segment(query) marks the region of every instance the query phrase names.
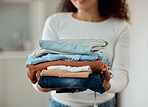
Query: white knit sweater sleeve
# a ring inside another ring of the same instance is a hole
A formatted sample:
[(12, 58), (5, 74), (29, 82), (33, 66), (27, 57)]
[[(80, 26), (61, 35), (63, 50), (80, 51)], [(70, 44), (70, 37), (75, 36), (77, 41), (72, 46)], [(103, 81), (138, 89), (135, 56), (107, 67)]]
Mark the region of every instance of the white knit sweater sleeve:
[(123, 25), (119, 25), (118, 35), (115, 46), (114, 51), (114, 55), (113, 60), (112, 69), (111, 69), (114, 74), (114, 76), (115, 77), (111, 78), (110, 83), (111, 83), (111, 87), (107, 92), (111, 93), (115, 93), (120, 92), (125, 89), (129, 81), (129, 72), (128, 74), (129, 68), (129, 25), (125, 22), (123, 23), (121, 24)]
[(57, 40), (58, 38), (56, 31), (57, 33), (57, 24), (55, 20), (56, 20), (56, 14), (53, 15), (47, 18), (46, 22), (45, 23), (42, 35), (42, 40)]

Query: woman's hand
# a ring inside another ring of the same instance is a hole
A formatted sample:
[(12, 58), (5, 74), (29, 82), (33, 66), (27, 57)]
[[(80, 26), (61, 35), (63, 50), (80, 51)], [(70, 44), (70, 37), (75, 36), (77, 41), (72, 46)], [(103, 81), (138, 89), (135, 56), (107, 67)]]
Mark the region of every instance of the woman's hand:
[[(39, 84), (37, 84), (37, 88), (41, 91), (44, 92), (48, 92), (54, 90), (58, 91), (59, 90), (62, 88), (41, 88)], [(37, 71), (36, 76), (38, 82), (39, 80), (39, 79), (41, 71)]]
[(111, 77), (107, 69), (105, 72), (104, 70), (104, 74), (103, 72), (105, 78), (103, 84), (103, 86), (107, 92), (111, 87), (111, 85), (109, 81), (110, 81)]
[(109, 69), (107, 65), (104, 64), (103, 71), (104, 76), (105, 78), (103, 84), (103, 86), (107, 92), (111, 87), (111, 85), (109, 81), (110, 81), (111, 77), (109, 71), (108, 73), (108, 69)]
[(28, 68), (27, 75), (29, 79), (30, 79), (33, 84), (35, 84), (37, 82), (36, 73), (37, 72), (32, 72), (31, 74), (31, 72)]

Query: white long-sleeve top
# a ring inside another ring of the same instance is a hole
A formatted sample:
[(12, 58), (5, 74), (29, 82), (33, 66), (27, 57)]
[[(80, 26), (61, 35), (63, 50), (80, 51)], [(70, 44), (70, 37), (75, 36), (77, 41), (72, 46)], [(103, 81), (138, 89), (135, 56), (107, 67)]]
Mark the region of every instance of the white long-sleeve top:
[[(110, 83), (111, 83), (111, 87), (108, 91), (103, 94), (101, 94), (97, 93), (97, 104), (102, 103), (109, 100), (113, 98), (115, 94), (116, 93), (120, 92), (125, 89), (127, 85), (129, 80), (129, 76), (128, 72), (129, 68), (128, 69), (129, 63), (129, 27), (128, 23), (122, 20), (113, 17), (101, 22), (93, 22), (81, 21), (77, 19), (76, 19), (72, 16), (72, 12), (67, 12), (65, 13), (57, 13), (47, 18), (43, 31), (42, 38), (43, 40), (47, 40), (68, 39), (102, 39), (107, 41), (108, 42), (108, 46), (103, 50), (104, 54), (112, 60), (112, 65), (111, 70), (114, 74), (113, 78), (111, 78)], [(90, 90), (85, 91), (77, 93), (57, 93), (54, 91), (51, 92), (51, 96), (57, 101), (66, 105), (68, 105), (74, 107), (80, 107), (93, 105), (94, 101), (94, 92)]]

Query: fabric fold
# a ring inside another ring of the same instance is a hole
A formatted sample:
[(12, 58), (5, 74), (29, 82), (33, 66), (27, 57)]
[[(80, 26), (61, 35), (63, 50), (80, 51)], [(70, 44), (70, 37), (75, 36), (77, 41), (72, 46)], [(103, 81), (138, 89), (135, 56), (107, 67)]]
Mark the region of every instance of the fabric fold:
[(109, 67), (111, 64), (111, 63), (110, 59), (105, 57), (103, 52), (99, 51), (101, 52), (90, 54), (91, 55), (83, 54), (67, 55), (61, 54), (57, 54), (49, 53), (45, 55), (38, 57), (36, 58), (32, 56), (34, 55), (30, 54), (28, 57), (28, 61), (27, 59), (26, 64), (33, 65), (40, 63), (46, 62), (49, 61), (64, 60), (64, 61), (68, 60), (77, 61), (91, 61), (98, 60), (102, 60), (103, 63), (108, 64)]
[(86, 39), (63, 39), (59, 40), (39, 40), (39, 45), (41, 48), (55, 51), (62, 52), (70, 53), (81, 54), (93, 54), (91, 53), (97, 50), (101, 50), (105, 48), (108, 44), (107, 41), (100, 39), (88, 39), (90, 40)]
[(53, 66), (60, 65), (71, 66), (75, 67), (86, 66), (90, 66), (90, 68), (94, 71), (99, 73), (102, 72), (103, 69), (108, 69), (104, 67), (108, 67), (103, 63), (102, 62), (101, 60), (89, 61), (63, 61), (59, 60), (57, 61), (47, 62), (35, 65), (26, 65), (27, 68), (29, 68), (30, 76), (31, 81), (35, 81), (35, 80), (34, 76), (37, 71), (42, 71), (43, 69), (47, 69), (48, 66)]
[(32, 54), (34, 58), (35, 57), (36, 58), (46, 54), (49, 53), (63, 54), (74, 54), (72, 53), (68, 53), (55, 51), (46, 49), (43, 49), (39, 47), (35, 49)]
[(58, 65), (60, 66), (48, 66), (47, 69), (48, 70), (60, 69), (65, 70), (71, 72), (75, 72), (84, 71), (88, 71), (92, 72), (91, 68), (89, 67), (91, 66), (85, 66), (75, 67), (62, 65)]
[(47, 69), (48, 66), (50, 66), (63, 65), (76, 67), (85, 66), (90, 66), (92, 70), (98, 72), (99, 74), (102, 70), (104, 66), (102, 65), (104, 65), (101, 60), (89, 61), (67, 61), (57, 60), (59, 61), (55, 61), (42, 63), (35, 65), (26, 65), (27, 69), (28, 67), (31, 72), (32, 72), (40, 70)]
[(85, 88), (63, 88), (55, 92), (58, 93), (73, 93), (85, 91), (88, 89)]
[(81, 72), (82, 71), (76, 72), (71, 72), (64, 70), (60, 69), (48, 70), (43, 69), (41, 73), (39, 74), (42, 76), (50, 76), (61, 77), (65, 78), (63, 77), (68, 78), (88, 78), (90, 74), (91, 74), (93, 73), (89, 71), (85, 71)]
[(40, 76), (40, 81), (39, 79), (38, 83), (42, 88), (84, 88), (89, 89), (93, 91), (98, 92), (102, 94), (106, 91), (105, 90), (103, 87), (104, 76), (102, 75), (97, 74), (93, 74), (88, 77), (90, 78), (62, 78), (56, 77), (44, 76)]

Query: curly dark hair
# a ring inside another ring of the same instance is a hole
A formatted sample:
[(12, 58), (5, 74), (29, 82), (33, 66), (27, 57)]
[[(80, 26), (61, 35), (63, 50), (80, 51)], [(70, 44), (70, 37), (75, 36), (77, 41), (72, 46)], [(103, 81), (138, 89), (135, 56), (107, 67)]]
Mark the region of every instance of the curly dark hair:
[[(99, 0), (99, 10), (101, 17), (106, 17), (106, 18), (110, 17), (114, 17), (124, 20), (128, 22), (130, 21), (129, 15), (129, 11), (128, 6), (126, 2), (126, 0)], [(62, 6), (60, 10), (62, 12), (77, 12), (77, 8), (72, 4), (70, 0), (64, 0), (66, 1), (62, 2)]]

